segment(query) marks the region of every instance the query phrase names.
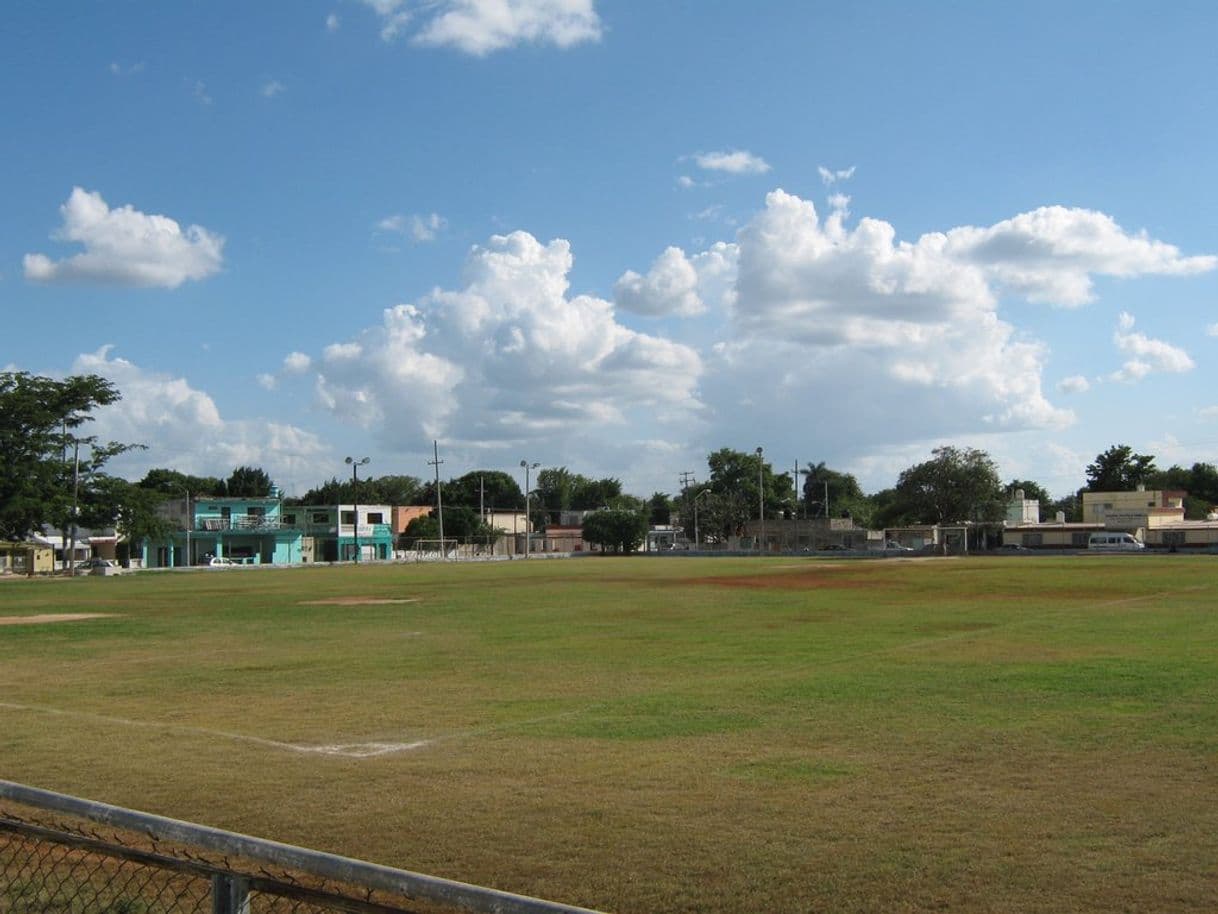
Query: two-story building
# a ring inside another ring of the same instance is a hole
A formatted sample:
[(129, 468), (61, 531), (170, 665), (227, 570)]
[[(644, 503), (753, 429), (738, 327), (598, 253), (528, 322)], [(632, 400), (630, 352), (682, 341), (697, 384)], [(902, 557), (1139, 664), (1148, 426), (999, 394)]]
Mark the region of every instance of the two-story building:
[(354, 561), (358, 555), (361, 561), (390, 560), (394, 554), (394, 509), (388, 505), (339, 504), (292, 507), (284, 510), (301, 528), (305, 537), (312, 541), (313, 560), (321, 562)]
[(159, 507), (161, 515), (178, 528), (163, 541), (144, 541), (143, 546), (145, 568), (160, 568), (205, 565), (214, 557), (225, 557), (244, 564), (293, 564), (310, 560), (302, 530), (284, 517), (280, 498), (276, 495), (265, 497), (201, 496), (170, 500)]

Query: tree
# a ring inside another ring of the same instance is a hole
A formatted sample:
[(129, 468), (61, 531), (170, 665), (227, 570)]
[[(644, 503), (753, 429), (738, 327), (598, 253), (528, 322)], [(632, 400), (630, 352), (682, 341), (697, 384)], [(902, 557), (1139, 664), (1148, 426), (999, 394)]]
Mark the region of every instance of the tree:
[[(111, 382), (97, 375), (79, 375), (60, 380), (18, 372), (0, 372), (0, 539), (21, 540), (46, 523), (62, 524), (72, 511), (74, 491), (79, 501), (82, 478), (88, 486), (109, 459), (135, 446), (111, 442), (103, 444), (92, 437), (80, 437), (75, 433), (92, 418), (93, 410), (118, 401), (121, 395)], [(83, 444), (84, 460), (80, 459)]]
[(247, 466), (239, 466), (234, 469), (225, 484), (225, 492), (230, 497), (270, 497), (273, 487), (273, 482), (268, 474), (260, 468)]
[(163, 468), (156, 468), (148, 471), (144, 477), (137, 485), (141, 488), (154, 491), (169, 497), (185, 497), (187, 492), (192, 496), (222, 496), (226, 490), (224, 482), (218, 478), (188, 475), (175, 470)]
[(907, 469), (901, 473), (894, 491), (895, 498), (890, 507), (898, 522), (942, 523), (968, 521), (993, 521), (1001, 518), (1005, 510), (1003, 491), (995, 463), (986, 452), (976, 449), (945, 446), (933, 450), (931, 459)]
[(655, 491), (647, 503), (649, 523), (654, 526), (663, 526), (671, 524), (675, 508), (673, 501), (664, 493)]
[(1153, 456), (1135, 454), (1128, 445), (1115, 445), (1098, 455), (1094, 463), (1088, 465), (1086, 470), (1087, 480), (1087, 488), (1091, 491), (1131, 491), (1136, 489), (1139, 484), (1144, 484), (1156, 470)]
[(639, 512), (613, 509), (606, 509), (591, 512), (585, 517), (583, 525), (583, 538), (588, 542), (599, 546), (607, 551), (622, 552), (632, 552), (637, 550), (647, 536), (647, 517)]
[(86, 526), (113, 526), (118, 534), (130, 544), (136, 544), (146, 539), (156, 541), (167, 540), (176, 526), (159, 513), (158, 508), (165, 500), (165, 496), (157, 490), (114, 477), (106, 476), (98, 482), (97, 490), (100, 495), (99, 503), (86, 507), (82, 519)]
[(865, 524), (871, 513), (871, 506), (853, 475), (832, 470), (822, 463), (812, 464), (800, 471), (805, 477), (802, 493), (805, 513), (809, 517), (853, 517), (861, 524)]
[[(451, 506), (445, 505), (443, 510), (444, 518), (444, 533), (446, 539), (486, 539), (496, 535), (495, 529), (483, 523), (476, 509), (458, 505)], [(401, 548), (408, 549), (413, 548), (418, 539), (438, 539), (440, 534), (437, 513), (434, 509), (426, 517), (417, 517), (411, 520), (399, 540)]]
[[(462, 505), (475, 509), (485, 506), (486, 510), (517, 510), (523, 506), (523, 496), (519, 485), (511, 475), (505, 472), (488, 470), (475, 470), (444, 483), (443, 500), (445, 505)], [(434, 503), (434, 490), (431, 494)]]
[[(709, 488), (712, 494), (702, 498), (699, 503), (700, 528), (710, 540), (721, 540), (737, 533), (745, 522), (758, 517), (759, 502), (764, 502), (766, 517), (776, 517), (794, 509), (792, 479), (788, 473), (774, 474), (772, 466), (760, 455), (723, 448), (708, 455), (709, 483), (697, 489)], [(682, 514), (682, 523), (692, 530), (692, 509), (686, 518), (685, 509), (691, 504), (687, 498)], [(759, 495), (759, 474), (761, 486)]]
[(1153, 489), (1183, 491), (1187, 493), (1184, 500), (1187, 519), (1204, 519), (1218, 502), (1218, 470), (1210, 463), (1194, 463), (1190, 469), (1174, 465), (1166, 470), (1155, 471), (1146, 478), (1146, 485)]

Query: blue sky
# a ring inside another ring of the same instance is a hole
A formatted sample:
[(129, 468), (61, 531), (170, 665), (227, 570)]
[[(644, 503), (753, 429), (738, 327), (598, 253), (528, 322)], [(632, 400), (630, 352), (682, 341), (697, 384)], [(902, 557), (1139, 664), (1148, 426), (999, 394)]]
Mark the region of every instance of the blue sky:
[(344, 456), (371, 456), (370, 472), (429, 476), (432, 439), (439, 439), (446, 477), (475, 468), (517, 470), (521, 459), (619, 479), (636, 494), (676, 490), (682, 470), (705, 478), (709, 450), (761, 446), (780, 469), (823, 460), (878, 490), (943, 442), (986, 448), (1007, 477), (1035, 478), (1056, 495), (1080, 486), (1087, 462), (1112, 443), (1127, 443), (1167, 464), (1217, 459), (1218, 399), (1211, 359), (1218, 342), (1216, 9), (1210, 3), (665, 3), (592, 0), (344, 0), (287, 3), (19, 2), (9, 5), (0, 44), (4, 220), (0, 220), (0, 366), (53, 375), (92, 371), (114, 379), (125, 399), (98, 414), (97, 434), (150, 446), (115, 467), (135, 479), (153, 465), (224, 476), (237, 464), (261, 465), (292, 494), (346, 471)]

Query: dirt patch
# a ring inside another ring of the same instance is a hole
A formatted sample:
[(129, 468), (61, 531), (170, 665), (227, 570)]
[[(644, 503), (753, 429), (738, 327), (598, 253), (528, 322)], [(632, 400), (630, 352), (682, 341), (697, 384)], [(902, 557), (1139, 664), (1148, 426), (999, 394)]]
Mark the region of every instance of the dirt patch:
[(114, 617), (117, 614), (101, 613), (76, 613), (74, 614), (45, 614), (26, 616), (18, 616), (0, 617), (0, 626), (8, 625), (46, 624)]
[(298, 605), (326, 605), (349, 606), (372, 605), (403, 604), (419, 602), (418, 598), (374, 598), (351, 596), (346, 596), (320, 600), (303, 601)]

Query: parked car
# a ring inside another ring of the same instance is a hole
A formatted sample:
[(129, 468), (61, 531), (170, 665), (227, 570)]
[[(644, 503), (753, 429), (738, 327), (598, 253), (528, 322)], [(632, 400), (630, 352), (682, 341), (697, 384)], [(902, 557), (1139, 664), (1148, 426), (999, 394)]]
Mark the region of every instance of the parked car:
[(884, 543), (884, 551), (889, 552), (897, 552), (910, 553), (915, 551), (912, 547), (904, 546), (898, 542), (889, 540)]
[(1089, 536), (1088, 549), (1097, 552), (1128, 552), (1141, 551), (1145, 550), (1145, 545), (1127, 532), (1123, 533), (1106, 532), (1104, 533), (1094, 533)]
[(87, 570), (89, 574), (102, 576), (119, 574), (123, 571), (122, 567), (117, 561), (109, 559), (95, 557), (90, 559), (83, 563), (80, 567)]
[(1027, 552), (1031, 550), (1021, 544), (1015, 543), (1003, 543), (998, 548), (998, 552), (1005, 552), (1009, 553), (1014, 552)]
[(218, 557), (214, 556), (209, 559), (207, 565), (211, 568), (227, 568), (236, 566), (238, 563), (232, 559), (227, 557)]

